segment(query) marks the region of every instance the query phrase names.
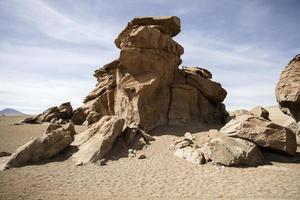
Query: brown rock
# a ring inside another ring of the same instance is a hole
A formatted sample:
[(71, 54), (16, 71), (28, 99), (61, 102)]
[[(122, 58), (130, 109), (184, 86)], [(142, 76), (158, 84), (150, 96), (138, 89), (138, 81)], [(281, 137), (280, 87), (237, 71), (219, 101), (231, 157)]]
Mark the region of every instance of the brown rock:
[(283, 112), (293, 117), (297, 122), (300, 121), (300, 54), (298, 54), (290, 61), (283, 71), (280, 76), (279, 82), (277, 84), (276, 91), (277, 103), (278, 101), (280, 107)]
[(196, 74), (202, 76), (203, 78), (212, 79), (212, 73), (206, 69), (198, 67), (189, 67), (183, 66), (182, 68), (185, 73), (192, 74)]
[(73, 158), (78, 162), (82, 162), (84, 164), (91, 162), (95, 162), (103, 158), (110, 150), (115, 140), (122, 132), (123, 127), (124, 123), (124, 119), (122, 119), (116, 116), (103, 116), (99, 122), (95, 123), (88, 129), (82, 133), (77, 135), (73, 144), (79, 145), (79, 151), (73, 154)]
[[(120, 57), (97, 70), (94, 75), (97, 79), (97, 84), (95, 88), (84, 100), (84, 105), (80, 107), (81, 111), (75, 111), (72, 118), (75, 124), (76, 114), (81, 117), (80, 124), (86, 121), (85, 124), (92, 124), (97, 122), (98, 118), (107, 115), (115, 115), (125, 119), (125, 126), (139, 128), (147, 132), (160, 125), (173, 124), (181, 124), (202, 122), (209, 123), (224, 123), (225, 119), (228, 115), (222, 102), (226, 95), (226, 91), (217, 83), (209, 80), (212, 76), (208, 70), (195, 67), (180, 69), (178, 67), (182, 61), (180, 57), (184, 51), (183, 47), (173, 40), (174, 30), (180, 31), (180, 20), (175, 17), (163, 17), (161, 18), (151, 17), (133, 19), (119, 35), (115, 42), (118, 48), (121, 48)], [(96, 118), (94, 113), (98, 113)], [(182, 99), (186, 99), (183, 103)]]
[(73, 124), (69, 124), (57, 129), (53, 129), (50, 133), (46, 133), (41, 137), (30, 141), (25, 144), (17, 149), (15, 153), (12, 154), (10, 158), (7, 162), (5, 166), (6, 169), (16, 167), (22, 166), (30, 162), (36, 162), (41, 160), (50, 158), (55, 156), (63, 150), (70, 145), (73, 140), (73, 136), (75, 132)]
[(86, 119), (87, 115), (84, 111), (85, 110), (81, 108), (77, 108), (77, 109), (73, 111), (72, 117), (71, 120), (74, 124), (78, 125), (82, 125), (83, 123)]
[(60, 118), (66, 119), (70, 119), (72, 115), (73, 109), (70, 103), (71, 102), (66, 102), (62, 104), (58, 107), (60, 115)]
[(232, 120), (224, 126), (221, 130), (222, 133), (228, 136), (242, 138), (251, 141), (260, 146), (273, 150), (293, 155), (296, 153), (297, 146), (296, 143), (296, 137), (294, 133), (289, 129), (276, 124), (262, 118), (257, 117), (252, 115), (241, 115)]
[(243, 165), (250, 166), (254, 166), (258, 164), (264, 160), (263, 156), (260, 150), (254, 143), (238, 138), (232, 138), (224, 136), (219, 136), (213, 138), (209, 140), (208, 144), (201, 149), (200, 149), (205, 155), (206, 159), (211, 161), (216, 164), (228, 166), (239, 166)]

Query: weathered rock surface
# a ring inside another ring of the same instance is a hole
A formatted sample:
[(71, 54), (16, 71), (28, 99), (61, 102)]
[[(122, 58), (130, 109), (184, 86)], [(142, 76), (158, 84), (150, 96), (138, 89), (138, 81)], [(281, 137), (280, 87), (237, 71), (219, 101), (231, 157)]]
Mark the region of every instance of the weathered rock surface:
[(279, 82), (277, 84), (276, 91), (277, 103), (278, 101), (280, 107), (283, 112), (291, 116), (298, 122), (300, 121), (300, 54), (298, 54), (290, 61), (283, 71), (280, 76)]
[(256, 144), (262, 147), (269, 148), (269, 149), (293, 155), (295, 154), (297, 148), (296, 141), (296, 137), (294, 133), (290, 129), (283, 127), (265, 119), (257, 117), (253, 115), (245, 115), (247, 114), (238, 116), (234, 119), (227, 123), (220, 131), (227, 136), (236, 137), (251, 141)]
[(232, 166), (243, 166), (241, 165), (250, 166), (254, 166), (260, 163), (264, 160), (263, 156), (260, 150), (254, 143), (238, 138), (232, 138), (224, 136), (219, 136), (213, 138), (204, 146), (200, 149), (203, 153), (206, 160), (210, 160), (214, 163), (219, 165)]
[(132, 127), (139, 127), (147, 132), (160, 125), (173, 124), (182, 124), (199, 122), (214, 123), (224, 123), (228, 114), (225, 109), (225, 107), (222, 103), (227, 93), (219, 84), (211, 80), (212, 74), (206, 69), (195, 67), (188, 67), (178, 68), (182, 61), (180, 57), (184, 52), (183, 47), (171, 38), (180, 32), (180, 20), (175, 16), (158, 18), (154, 17), (134, 18), (120, 34), (115, 41), (116, 46), (121, 49), (119, 58), (105, 65), (101, 68), (95, 71), (94, 75), (97, 79), (97, 83), (96, 87), (84, 100), (84, 104), (81, 108), (81, 116), (85, 115), (85, 124), (90, 124), (94, 123), (100, 118), (105, 115), (115, 115), (125, 119), (125, 126)]
[(74, 139), (75, 130), (73, 124), (69, 122), (69, 124), (55, 128), (54, 127), (48, 128), (44, 135), (41, 137), (30, 141), (25, 144), (17, 149), (15, 153), (13, 153), (5, 165), (6, 169), (14, 167), (24, 166), (27, 163), (36, 162), (45, 159), (51, 158), (59, 153), (71, 144)]
[(119, 35), (115, 41), (116, 46), (121, 49), (119, 58), (105, 65), (101, 68), (95, 71), (94, 75), (97, 79), (97, 83), (95, 89), (91, 91), (83, 101), (84, 105), (73, 111), (70, 103), (65, 103), (58, 107), (53, 107), (41, 114), (24, 120), (25, 123), (40, 123), (44, 122), (63, 123), (70, 121), (77, 125), (90, 125), (96, 123), (104, 116), (108, 115), (112, 116), (115, 115), (125, 119), (125, 126), (132, 127), (137, 127), (147, 132), (160, 125), (174, 124), (179, 125), (193, 124), (198, 122), (213, 123), (225, 123), (228, 114), (223, 103), (227, 93), (225, 89), (218, 83), (211, 80), (212, 76), (211, 72), (203, 68), (195, 67), (187, 67), (177, 68), (182, 62), (180, 57), (184, 52), (183, 47), (171, 38), (180, 32), (180, 19), (175, 16), (169, 16), (167, 17), (146, 17), (134, 18)]
[(78, 145), (79, 151), (72, 155), (75, 161), (79, 163), (86, 164), (90, 162), (95, 162), (103, 158), (111, 149), (113, 144), (116, 139), (122, 132), (123, 127), (125, 120), (116, 116), (104, 116), (98, 122), (93, 124), (90, 128), (76, 136), (73, 145)]
[(58, 107), (52, 107), (48, 109), (42, 113), (36, 116), (32, 116), (27, 118), (22, 121), (24, 123), (33, 123), (31, 124), (47, 122), (58, 123), (68, 123), (72, 117), (73, 109), (70, 103), (71, 102), (67, 102), (62, 104)]

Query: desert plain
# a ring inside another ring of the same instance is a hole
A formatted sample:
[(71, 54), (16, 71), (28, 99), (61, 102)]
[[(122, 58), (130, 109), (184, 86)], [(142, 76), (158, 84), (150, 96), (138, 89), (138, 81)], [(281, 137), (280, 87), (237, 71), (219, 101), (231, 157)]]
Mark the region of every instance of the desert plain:
[[(270, 160), (256, 167), (223, 167), (208, 163), (204, 165), (193, 164), (175, 156), (168, 146), (172, 144), (172, 139), (182, 136), (187, 131), (191, 132), (196, 139), (204, 136), (210, 132), (213, 132), (221, 127), (210, 125), (200, 127), (161, 127), (154, 129), (151, 133), (156, 140), (137, 153), (135, 157), (131, 158), (114, 146), (109, 154), (110, 158), (104, 166), (92, 164), (77, 166), (65, 150), (56, 157), (34, 164), (22, 167), (9, 169), (0, 173), (0, 199), (85, 199), (214, 199), (218, 198), (223, 199), (300, 199), (300, 149), (299, 138), (297, 138), (297, 155), (292, 157), (269, 153), (264, 155)], [(24, 143), (43, 134), (48, 125), (12, 125), (26, 117), (22, 116), (8, 116), (0, 118), (0, 151), (13, 152)], [(283, 114), (277, 106), (266, 107), (270, 114), (270, 118), (274, 123), (283, 124), (290, 120), (288, 115)], [(86, 126), (75, 126), (76, 132), (81, 132), (87, 128)], [(141, 154), (146, 155), (146, 159), (137, 159)]]

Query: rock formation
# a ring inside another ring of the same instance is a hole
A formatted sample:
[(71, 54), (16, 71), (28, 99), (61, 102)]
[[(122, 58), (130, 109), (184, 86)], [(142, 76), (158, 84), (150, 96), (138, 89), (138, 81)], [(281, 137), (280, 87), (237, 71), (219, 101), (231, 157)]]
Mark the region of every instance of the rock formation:
[(277, 84), (276, 90), (276, 94), (277, 100), (282, 111), (287, 114), (291, 116), (298, 122), (300, 121), (300, 54), (298, 54), (290, 61), (281, 74), (279, 81)]
[(93, 124), (90, 128), (83, 132), (77, 135), (73, 145), (77, 145), (79, 147), (79, 151), (74, 154), (73, 153), (73, 157), (76, 161), (78, 163), (86, 164), (90, 162), (95, 162), (103, 158), (106, 153), (109, 152), (115, 140), (122, 132), (124, 123), (124, 119), (122, 119), (116, 116), (103, 116), (99, 122)]
[(174, 150), (174, 155), (195, 164), (204, 164), (211, 161), (215, 164), (219, 165), (228, 166), (255, 166), (262, 162), (264, 158), (258, 146), (253, 143), (249, 141), (238, 138), (233, 138), (223, 135), (220, 133), (209, 132), (208, 138), (196, 140), (194, 138), (190, 133), (186, 133), (184, 137), (180, 139), (174, 141), (174, 144), (169, 148)]
[(268, 120), (258, 117), (251, 115), (244, 114), (239, 116), (232, 120), (223, 127), (220, 131), (227, 136), (235, 137), (240, 138), (251, 141), (261, 147), (268, 148), (280, 152), (286, 153), (292, 155), (296, 153), (297, 146), (295, 133), (294, 133), (289, 129), (276, 124)]
[(70, 103), (71, 102), (66, 102), (57, 107), (52, 107), (48, 109), (42, 113), (36, 116), (32, 116), (27, 118), (22, 121), (24, 123), (31, 123), (33, 124), (38, 123), (49, 122), (56, 123), (60, 123), (62, 124), (70, 122), (70, 120), (72, 117), (73, 113), (73, 109)]
[(228, 114), (225, 109), (223, 102), (227, 94), (220, 84), (212, 81), (212, 73), (205, 69), (196, 67), (187, 67), (177, 68), (182, 62), (180, 57), (184, 52), (183, 47), (171, 38), (180, 32), (181, 27), (179, 18), (174, 16), (170, 17), (150, 17), (134, 18), (119, 35), (115, 41), (115, 45), (121, 49), (119, 58), (105, 65), (101, 68), (95, 71), (94, 75), (97, 79), (97, 84), (95, 88), (84, 100), (84, 105), (77, 109), (70, 115), (62, 117), (60, 115), (59, 108), (54, 107), (49, 109), (43, 113), (32, 119), (27, 119), (23, 122), (43, 122), (54, 121), (59, 122), (58, 119), (67, 117), (72, 120), (74, 124), (81, 124), (90, 125), (97, 122), (105, 115), (115, 115), (125, 119), (125, 126), (132, 127), (138, 127), (148, 132), (159, 125), (195, 123), (199, 122), (206, 123), (224, 123)]
[(54, 126), (50, 124), (43, 136), (39, 138), (31, 140), (22, 146), (17, 149), (15, 153), (13, 153), (5, 164), (4, 169), (6, 169), (14, 167), (18, 167), (27, 164), (25, 163), (35, 162), (53, 157), (55, 156), (67, 147), (73, 142), (75, 133), (74, 126), (72, 123), (63, 126), (55, 124)]
[(171, 124), (183, 124), (189, 122), (197, 121), (211, 123), (223, 123), (227, 115), (225, 107), (222, 102), (226, 96), (226, 91), (217, 83), (211, 80), (212, 75), (208, 70), (195, 67), (184, 67), (181, 69), (177, 68), (182, 62), (180, 58), (184, 51), (183, 47), (171, 38), (180, 32), (180, 20), (176, 17), (164, 17), (160, 18), (152, 17), (145, 18), (136, 18), (131, 21), (120, 34), (115, 41), (116, 46), (121, 49), (119, 58), (103, 66), (103, 68), (96, 70), (94, 75), (98, 82), (95, 89), (85, 98), (84, 105), (79, 109), (83, 110), (86, 117), (86, 124), (91, 124), (97, 122), (103, 115), (115, 115), (125, 119), (125, 126), (134, 127), (141, 127), (143, 130), (148, 131), (160, 125)]

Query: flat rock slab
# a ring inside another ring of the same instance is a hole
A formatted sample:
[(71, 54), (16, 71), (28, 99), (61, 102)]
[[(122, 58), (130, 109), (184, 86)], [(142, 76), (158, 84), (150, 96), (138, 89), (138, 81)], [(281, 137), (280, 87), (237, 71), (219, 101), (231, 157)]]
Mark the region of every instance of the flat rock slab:
[(116, 116), (105, 116), (100, 119), (100, 121), (94, 124), (87, 130), (77, 137), (74, 143), (79, 145), (79, 151), (72, 156), (77, 163), (88, 164), (86, 163), (92, 162), (94, 163), (103, 158), (111, 149), (113, 144), (116, 139), (122, 132), (123, 127), (125, 120)]

